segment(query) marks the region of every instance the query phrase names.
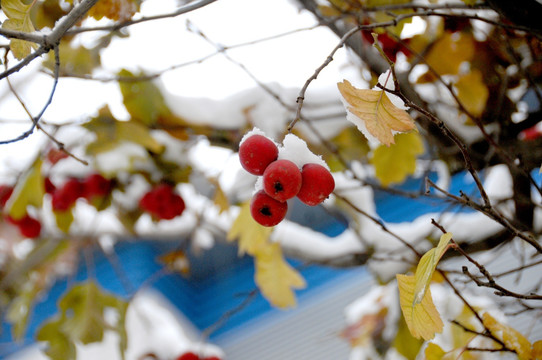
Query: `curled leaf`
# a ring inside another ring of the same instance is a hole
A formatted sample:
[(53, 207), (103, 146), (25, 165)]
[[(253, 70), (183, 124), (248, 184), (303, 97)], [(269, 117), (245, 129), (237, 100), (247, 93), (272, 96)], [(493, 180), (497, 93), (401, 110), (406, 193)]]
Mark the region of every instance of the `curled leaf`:
[(375, 137), (378, 141), (387, 146), (394, 144), (394, 132), (407, 132), (415, 129), (414, 122), (408, 113), (394, 105), (388, 96), (384, 91), (380, 90), (357, 89), (346, 80), (338, 84), (339, 90), (344, 100), (348, 112), (355, 116), (347, 118), (358, 127), (362, 133), (366, 129), (369, 134)]

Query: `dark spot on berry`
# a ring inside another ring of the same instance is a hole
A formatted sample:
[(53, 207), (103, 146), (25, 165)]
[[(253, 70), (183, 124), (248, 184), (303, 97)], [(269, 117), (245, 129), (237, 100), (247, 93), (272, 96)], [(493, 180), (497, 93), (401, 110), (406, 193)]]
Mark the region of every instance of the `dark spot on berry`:
[(281, 183), (280, 182), (276, 182), (275, 181), (274, 186), (275, 193), (278, 193), (284, 191), (284, 189)]
[(263, 206), (265, 207), (262, 207), (259, 211), (262, 215), (267, 216), (271, 216), (272, 214), (269, 207), (267, 206)]

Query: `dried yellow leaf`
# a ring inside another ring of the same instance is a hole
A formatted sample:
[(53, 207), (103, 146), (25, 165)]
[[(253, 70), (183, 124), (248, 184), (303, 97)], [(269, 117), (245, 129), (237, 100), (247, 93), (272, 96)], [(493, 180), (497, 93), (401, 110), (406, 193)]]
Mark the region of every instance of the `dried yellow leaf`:
[(353, 86), (346, 79), (342, 83), (338, 83), (338, 87), (341, 94), (347, 104), (347, 110), (356, 117), (354, 118), (349, 118), (358, 128), (362, 132), (366, 129), (370, 135), (374, 136), (379, 141), (387, 146), (394, 144), (394, 131), (399, 132), (407, 132), (415, 129), (414, 122), (408, 113), (394, 105), (384, 91), (376, 90), (358, 89)]
[(488, 313), (487, 312), (483, 314), (482, 318), (484, 326), (490, 330), (492, 334), (501, 340), (507, 348), (515, 350), (518, 356), (519, 360), (532, 360), (532, 346), (528, 339), (515, 329), (499, 322)]
[[(20, 0), (2, 0), (1, 2), (2, 10), (8, 19), (2, 23), (2, 28), (17, 31), (28, 33), (34, 32), (35, 29), (30, 17), (30, 11), (33, 5), (26, 5)], [(18, 39), (10, 39), (10, 50), (17, 59), (22, 59), (31, 53), (32, 49), (38, 46), (34, 43)]]
[(412, 132), (411, 133), (399, 134), (395, 137), (396, 143), (392, 146), (387, 147), (382, 145), (376, 148), (369, 161), (374, 167), (376, 176), (383, 186), (387, 186), (394, 183), (401, 183), (410, 175), (414, 173), (416, 169), (416, 162), (417, 156), (423, 153), (424, 149), (423, 142), (418, 132)]
[(468, 74), (461, 76), (455, 86), (457, 92), (457, 96), (461, 103), (470, 114), (474, 116), (480, 116), (485, 109), (488, 97), (489, 97), (489, 91), (486, 85), (483, 81), (482, 73), (476, 69), (472, 69)]
[(282, 251), (278, 243), (267, 243), (263, 246), (258, 247), (254, 255), (255, 263), (255, 280), (263, 296), (275, 306), (282, 308), (292, 307), (296, 305), (296, 299), (293, 289), (300, 289), (306, 286), (305, 282), (302, 276), (286, 262), (282, 255)]
[(447, 32), (433, 44), (425, 59), (428, 65), (439, 75), (452, 74), (458, 74), (461, 63), (465, 61), (470, 61), (474, 54), (475, 50), (474, 42), (472, 36), (461, 33), (456, 33), (454, 34)]
[(250, 210), (250, 201), (246, 201), (241, 207), (239, 215), (233, 223), (227, 235), (227, 240), (232, 241), (238, 238), (239, 253), (242, 254), (247, 253), (251, 255), (255, 255), (257, 249), (262, 246), (265, 246), (273, 228), (271, 227), (265, 227), (257, 223), (252, 217)]

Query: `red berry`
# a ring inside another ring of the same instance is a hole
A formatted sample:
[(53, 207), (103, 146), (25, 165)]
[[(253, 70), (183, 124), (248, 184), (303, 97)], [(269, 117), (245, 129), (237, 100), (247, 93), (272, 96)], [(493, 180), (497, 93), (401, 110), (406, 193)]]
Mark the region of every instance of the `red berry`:
[(219, 357), (215, 356), (210, 356), (212, 357), (207, 357), (202, 360), (221, 360)]
[(20, 219), (15, 220), (10, 216), (7, 217), (7, 219), (10, 223), (18, 227), (22, 235), (29, 238), (35, 238), (39, 236), (41, 232), (41, 224), (38, 220), (33, 218), (30, 215), (26, 214)]
[(281, 222), (285, 217), (288, 207), (287, 202), (280, 202), (272, 198), (262, 190), (254, 195), (251, 202), (250, 207), (251, 214), (255, 221), (262, 225), (267, 227), (274, 226)]
[(53, 194), (56, 190), (56, 187), (52, 182), (49, 177), (46, 177), (44, 181), (45, 192), (49, 194)]
[(107, 179), (100, 174), (92, 174), (84, 180), (83, 185), (83, 195), (87, 200), (93, 198), (93, 196), (102, 197), (108, 194), (111, 190), (111, 181)]
[(48, 151), (47, 156), (46, 156), (48, 161), (53, 165), (57, 163), (59, 161), (63, 159), (68, 157), (68, 154), (64, 151), (59, 149), (53, 148)]
[(53, 193), (52, 200), (52, 206), (54, 211), (65, 211), (71, 208), (77, 199), (82, 196), (83, 192), (83, 186), (78, 179), (72, 178), (67, 181), (62, 187), (58, 189)]
[(302, 185), (297, 195), (298, 198), (304, 203), (310, 206), (314, 206), (319, 204), (328, 198), (328, 197), (334, 189), (335, 183), (332, 175), (326, 168), (320, 165), (312, 163), (304, 165), (301, 172), (302, 178)]
[(192, 352), (187, 352), (179, 356), (176, 360), (200, 360), (200, 357), (194, 353)]
[(147, 193), (141, 198), (139, 203), (141, 208), (157, 218), (162, 219), (170, 220), (182, 214), (185, 209), (185, 204), (181, 196), (174, 193), (173, 187), (167, 184), (160, 184)]
[(278, 155), (278, 148), (271, 140), (261, 135), (252, 135), (243, 141), (239, 149), (239, 156), (241, 164), (245, 170), (254, 175), (262, 175), (268, 165), (277, 159)]
[(41, 232), (41, 224), (38, 220), (33, 218), (28, 215), (26, 215), (20, 220), (19, 221), (18, 226), (20, 231), (23, 236), (30, 238), (35, 238), (39, 236)]
[(3, 208), (9, 199), (13, 192), (13, 188), (14, 189), (12, 186), (4, 185), (0, 185), (0, 208)]
[(541, 136), (542, 136), (542, 131), (538, 129), (537, 125), (527, 129), (520, 132), (519, 137), (520, 135), (520, 139), (528, 141), (534, 140)]
[(277, 160), (270, 164), (265, 170), (263, 177), (263, 188), (266, 193), (275, 200), (283, 202), (295, 196), (300, 190), (302, 183), (302, 178), (301, 173), (296, 164), (288, 160)]

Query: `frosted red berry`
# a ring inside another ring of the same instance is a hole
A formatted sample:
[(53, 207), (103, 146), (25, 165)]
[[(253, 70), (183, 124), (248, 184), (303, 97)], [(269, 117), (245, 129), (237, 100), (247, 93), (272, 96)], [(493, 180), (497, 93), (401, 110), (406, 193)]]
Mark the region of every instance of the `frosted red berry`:
[(107, 195), (111, 190), (111, 181), (107, 179), (100, 174), (92, 174), (86, 178), (83, 182), (83, 189), (82, 194), (86, 199), (90, 199), (94, 197), (102, 197)]
[(260, 224), (267, 227), (274, 226), (281, 222), (285, 217), (288, 207), (287, 203), (278, 201), (272, 198), (262, 190), (261, 190), (252, 197), (250, 208), (251, 214), (254, 220)]
[(3, 208), (9, 199), (13, 192), (14, 187), (7, 185), (0, 185), (0, 208)]
[(56, 189), (52, 196), (52, 207), (54, 211), (65, 211), (71, 208), (77, 199), (83, 195), (83, 186), (79, 179), (72, 178), (67, 181), (61, 188)]
[(302, 184), (297, 196), (302, 202), (310, 206), (314, 206), (319, 204), (329, 197), (335, 186), (335, 183), (332, 175), (326, 168), (318, 164), (310, 163), (304, 165), (301, 172), (302, 178)]
[(266, 169), (263, 176), (263, 186), (264, 190), (269, 196), (278, 201), (283, 202), (296, 196), (302, 185), (302, 176), (300, 171), (296, 164), (288, 160), (283, 159), (272, 162)]
[(271, 140), (261, 135), (252, 135), (243, 141), (239, 149), (239, 156), (242, 167), (248, 172), (255, 175), (262, 175), (268, 165), (277, 159), (278, 155), (278, 148)]

